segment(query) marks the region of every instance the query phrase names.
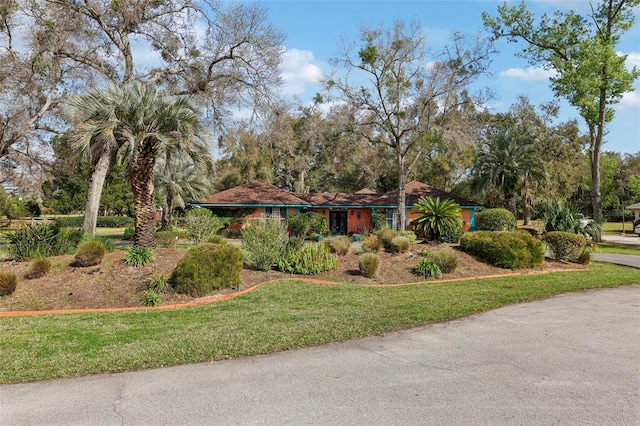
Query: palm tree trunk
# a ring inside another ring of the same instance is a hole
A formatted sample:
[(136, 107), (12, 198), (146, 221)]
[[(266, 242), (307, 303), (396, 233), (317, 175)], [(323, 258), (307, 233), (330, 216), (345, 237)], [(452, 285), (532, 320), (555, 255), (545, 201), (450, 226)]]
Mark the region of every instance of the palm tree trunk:
[(102, 189), (109, 169), (110, 161), (110, 153), (105, 152), (100, 157), (93, 171), (88, 192), (88, 198), (85, 211), (83, 226), (83, 230), (92, 237), (95, 236), (97, 220), (98, 215)]
[(130, 178), (132, 190), (134, 196), (135, 222), (135, 229), (136, 233), (133, 243), (134, 247), (145, 248), (153, 248), (155, 243), (154, 228), (155, 215), (154, 202), (154, 176), (155, 154), (153, 150), (152, 143), (145, 143), (143, 142), (130, 167)]
[(528, 179), (525, 178), (523, 184), (522, 203), (523, 201), (523, 224), (526, 226), (530, 225), (531, 221), (531, 208), (530, 210), (531, 202), (531, 195), (529, 189), (529, 184)]
[(174, 193), (173, 189), (169, 188), (167, 188), (166, 197), (166, 211), (165, 216), (166, 226), (167, 228), (171, 226), (172, 220), (172, 209), (174, 197)]
[(506, 193), (504, 194), (505, 200), (505, 207), (510, 211), (511, 211), (516, 219), (516, 221), (518, 217), (517, 214), (517, 210), (516, 199), (515, 194), (511, 193)]

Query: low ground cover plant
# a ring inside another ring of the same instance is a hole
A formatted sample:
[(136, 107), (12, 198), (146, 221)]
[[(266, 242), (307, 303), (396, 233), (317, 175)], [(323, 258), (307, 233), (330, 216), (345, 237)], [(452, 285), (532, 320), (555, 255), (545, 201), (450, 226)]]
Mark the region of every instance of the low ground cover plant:
[(432, 260), (424, 258), (420, 260), (413, 270), (417, 275), (421, 275), (425, 279), (431, 277), (438, 279), (442, 277), (442, 272), (436, 262)]
[(138, 267), (145, 266), (149, 264), (155, 260), (152, 248), (130, 247), (127, 251), (127, 253), (123, 259), (123, 263), (128, 266)]
[(522, 231), (479, 231), (472, 233), (468, 233), (463, 236), (460, 241), (460, 248), (464, 251), (490, 264), (503, 268), (511, 269), (532, 268), (541, 265), (544, 259), (544, 244), (539, 240), (527, 233)]
[(200, 297), (221, 289), (237, 287), (240, 282), (240, 276), (242, 268), (242, 251), (237, 247), (227, 244), (215, 244), (203, 243), (189, 249), (177, 265), (171, 277), (171, 285), (176, 292), (190, 295), (194, 297)]

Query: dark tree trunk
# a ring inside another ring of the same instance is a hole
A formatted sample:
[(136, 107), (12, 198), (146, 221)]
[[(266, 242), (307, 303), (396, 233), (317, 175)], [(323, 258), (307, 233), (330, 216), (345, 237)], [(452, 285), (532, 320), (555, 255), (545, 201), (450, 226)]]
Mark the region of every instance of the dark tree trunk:
[(154, 225), (155, 220), (154, 197), (154, 176), (155, 154), (152, 143), (147, 141), (142, 142), (130, 167), (130, 178), (132, 190), (134, 196), (135, 222), (135, 229), (136, 233), (133, 243), (134, 247), (147, 248), (153, 248), (155, 244)]

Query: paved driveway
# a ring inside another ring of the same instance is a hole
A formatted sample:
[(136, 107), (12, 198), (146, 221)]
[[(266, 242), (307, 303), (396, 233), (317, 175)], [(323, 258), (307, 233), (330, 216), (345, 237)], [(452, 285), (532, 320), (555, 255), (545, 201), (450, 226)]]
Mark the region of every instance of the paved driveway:
[(569, 294), (534, 303), (514, 305), (472, 317), (394, 334), (250, 358), (146, 371), (26, 384), (0, 386), (0, 424), (5, 425), (232, 425), (237, 424), (308, 425), (419, 425), (640, 425), (640, 285)]

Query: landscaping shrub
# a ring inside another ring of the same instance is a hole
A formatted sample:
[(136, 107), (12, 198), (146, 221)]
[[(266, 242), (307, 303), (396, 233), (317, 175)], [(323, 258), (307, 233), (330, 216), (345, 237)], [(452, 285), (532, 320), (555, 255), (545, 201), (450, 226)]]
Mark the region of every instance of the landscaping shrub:
[(495, 208), (491, 209), (480, 210), (476, 215), (476, 226), (478, 230), (495, 231), (510, 231), (516, 229), (516, 220), (512, 212), (503, 208)]
[(359, 269), (361, 274), (367, 278), (371, 278), (375, 277), (379, 268), (380, 262), (380, 256), (375, 253), (367, 252), (359, 256)]
[(133, 240), (133, 239), (135, 236), (135, 230), (134, 226), (128, 226), (123, 232), (123, 239), (126, 240)]
[(430, 277), (437, 278), (442, 278), (442, 273), (438, 265), (434, 261), (427, 259), (421, 259), (418, 263), (413, 269), (414, 273), (419, 274), (417, 275), (422, 275), (425, 279)]
[(16, 288), (17, 284), (17, 277), (15, 273), (2, 271), (0, 274), (0, 296), (5, 296), (13, 294)]
[(443, 247), (436, 251), (431, 253), (430, 259), (434, 261), (438, 266), (440, 270), (443, 274), (451, 273), (457, 268), (458, 264), (458, 257), (456, 251), (449, 247)]
[(154, 261), (155, 260), (152, 248), (130, 247), (127, 251), (127, 253), (123, 260), (123, 263), (128, 266), (135, 266), (133, 267), (145, 266)]
[(552, 252), (556, 261), (566, 261), (577, 262), (584, 250), (587, 244), (587, 240), (584, 236), (562, 231), (555, 231), (553, 232), (549, 232), (545, 235), (544, 240)]
[(205, 208), (196, 208), (188, 211), (184, 219), (184, 225), (190, 238), (196, 245), (201, 243), (206, 240), (206, 238), (218, 232), (224, 225), (222, 220), (211, 213), (211, 211)]
[(156, 292), (160, 294), (168, 293), (171, 289), (170, 279), (170, 275), (154, 271), (149, 279), (147, 283), (147, 289)]
[(85, 235), (81, 229), (71, 230), (67, 229), (63, 230), (54, 225), (36, 224), (27, 224), (21, 229), (6, 233), (5, 235), (8, 241), (9, 250), (15, 260), (20, 261), (27, 260), (39, 257), (46, 257), (55, 256), (72, 252)]
[(223, 237), (224, 236), (217, 234), (215, 234), (210, 236), (206, 239), (206, 243), (215, 244), (225, 244), (227, 243), (227, 239)]
[(411, 230), (402, 230), (404, 231), (399, 231), (399, 236), (408, 238), (411, 245), (415, 244), (418, 240), (417, 236), (415, 232)]
[(362, 250), (365, 252), (372, 252), (374, 253), (380, 251), (382, 247), (382, 243), (378, 238), (376, 235), (369, 235), (362, 243)]
[(178, 237), (178, 233), (173, 230), (165, 230), (163, 231), (156, 231), (154, 235), (155, 239), (156, 246), (166, 248), (175, 248), (177, 243)]
[(287, 217), (287, 223), (288, 229), (293, 235), (305, 238), (310, 234), (310, 223), (309, 216), (304, 213), (296, 213)]
[(463, 236), (460, 241), (460, 246), (462, 250), (488, 263), (499, 267), (512, 269), (529, 268), (535, 267), (541, 265), (544, 259), (544, 246), (541, 241), (524, 232), (518, 231), (479, 231), (472, 233), (468, 233)]
[(259, 218), (252, 220), (242, 231), (242, 245), (245, 257), (249, 262), (254, 262), (258, 270), (267, 271), (283, 256), (289, 241), (288, 233), (285, 224), (278, 218)]
[(386, 213), (376, 213), (372, 215), (372, 223), (373, 227), (372, 232), (376, 233), (380, 230), (387, 227), (387, 217)]
[(282, 272), (307, 275), (316, 274), (337, 268), (338, 264), (335, 256), (331, 254), (329, 250), (325, 244), (308, 244), (303, 246), (299, 251), (292, 252), (278, 260), (278, 267)]
[(408, 251), (411, 245), (409, 237), (397, 236), (391, 240), (389, 250), (392, 252), (397, 252), (404, 253)]
[(441, 232), (438, 237), (437, 242), (439, 243), (458, 244), (461, 237), (464, 234), (462, 221), (456, 224), (447, 224), (443, 225)]
[(591, 260), (591, 252), (586, 250), (582, 252), (578, 258), (576, 263), (578, 263), (584, 265), (589, 265), (589, 264)]
[(200, 297), (220, 289), (237, 287), (240, 283), (240, 276), (242, 268), (242, 251), (237, 247), (227, 244), (214, 244), (204, 243), (189, 249), (177, 265), (171, 277), (171, 284), (176, 292), (190, 295), (194, 297)]
[(85, 267), (97, 265), (101, 263), (106, 251), (105, 247), (98, 241), (91, 240), (84, 242), (79, 245), (73, 262), (74, 266)]
[(386, 251), (391, 249), (391, 242), (394, 238), (398, 236), (398, 231), (387, 228), (381, 228), (376, 234), (377, 238), (382, 244)]
[(348, 254), (350, 250), (351, 246), (351, 241), (349, 237), (344, 236), (340, 236), (330, 241), (330, 245), (331, 251), (335, 253), (339, 256), (344, 256)]
[(153, 290), (145, 290), (143, 294), (144, 294), (144, 298), (141, 304), (148, 307), (157, 306), (161, 304), (162, 302), (162, 294), (159, 293)]
[(47, 258), (36, 258), (30, 263), (29, 269), (25, 275), (25, 278), (30, 279), (34, 279), (42, 277), (48, 274), (52, 266), (51, 261)]

